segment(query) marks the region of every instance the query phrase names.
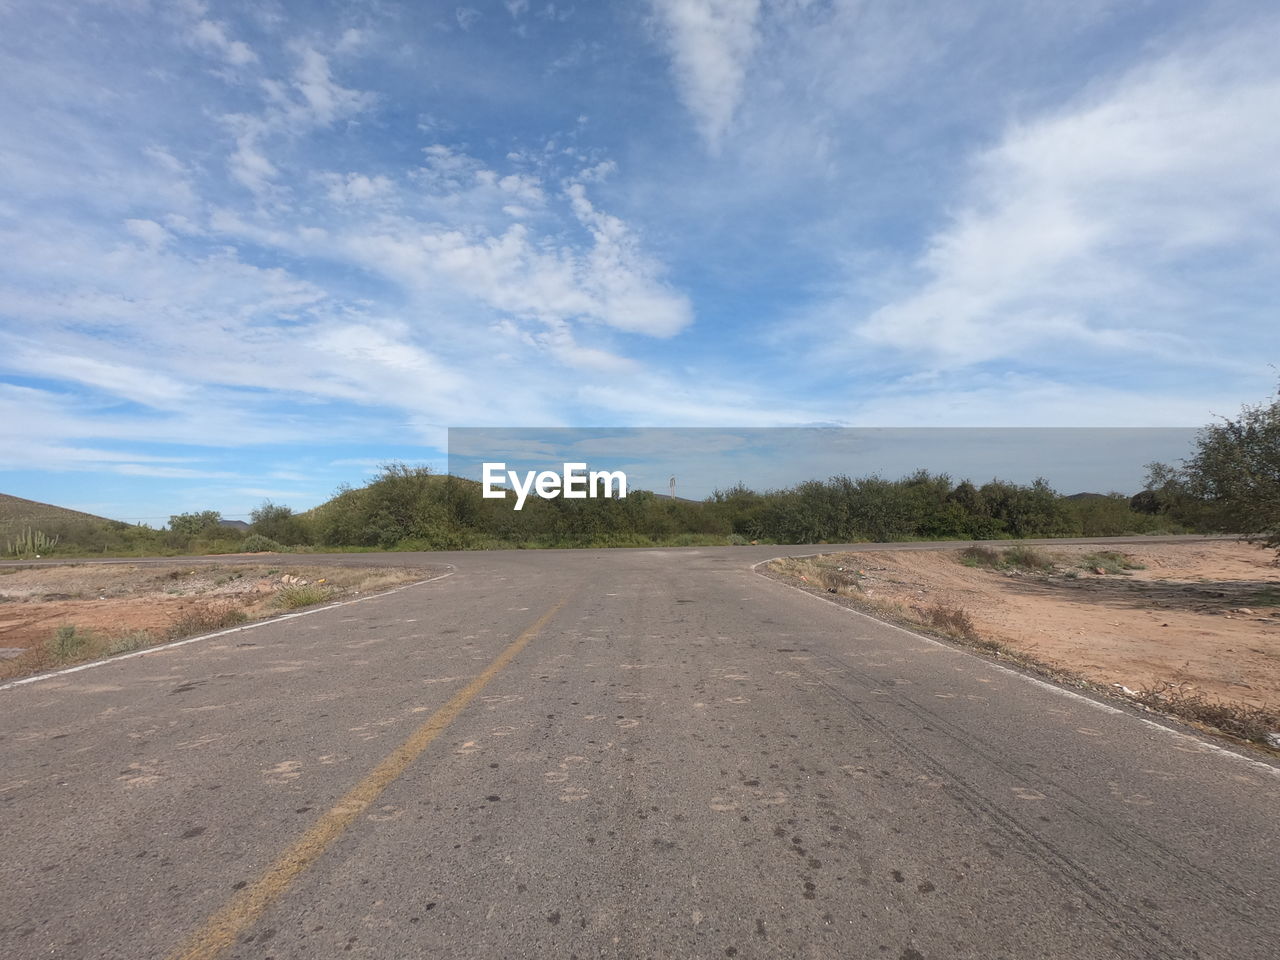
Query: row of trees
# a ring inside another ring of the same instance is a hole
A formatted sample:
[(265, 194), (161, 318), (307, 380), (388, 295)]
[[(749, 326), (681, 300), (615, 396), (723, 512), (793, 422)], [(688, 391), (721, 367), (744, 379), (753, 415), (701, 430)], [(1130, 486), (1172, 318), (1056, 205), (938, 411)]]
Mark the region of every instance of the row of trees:
[[(359, 547), (379, 549), (471, 549), (510, 546), (614, 546), (689, 543), (775, 542), (786, 543), (1092, 536), (1199, 529), (1188, 515), (1136, 510), (1124, 495), (1063, 498), (1042, 479), (1026, 485), (994, 480), (980, 486), (923, 471), (901, 479), (835, 477), (763, 493), (739, 485), (698, 502), (674, 500), (641, 490), (623, 499), (544, 500), (531, 497), (520, 512), (508, 501), (481, 498), (478, 483), (432, 473), (426, 468), (389, 464), (365, 487), (340, 489), (334, 498), (312, 511), (297, 515), (285, 506), (267, 503), (254, 512), (251, 530), (261, 545)], [(196, 537), (211, 524), (200, 514), (175, 517), (170, 527)]]
[(209, 552), (296, 547), (467, 549), (515, 546), (610, 546), (750, 542), (799, 543), (1120, 535), (1160, 532), (1231, 532), (1252, 535), (1280, 547), (1280, 398), (1202, 429), (1190, 458), (1179, 465), (1150, 464), (1145, 489), (1132, 498), (1118, 494), (1063, 497), (1042, 479), (1026, 485), (995, 480), (979, 485), (922, 470), (901, 479), (838, 476), (762, 493), (739, 484), (696, 503), (639, 491), (624, 499), (544, 500), (532, 497), (518, 513), (507, 501), (481, 498), (478, 483), (391, 463), (364, 487), (341, 487), (332, 500), (304, 514), (267, 501), (252, 513), (249, 534), (223, 525), (216, 510), (174, 515), (165, 530), (112, 522), (42, 532), (59, 535), (59, 550), (112, 553)]

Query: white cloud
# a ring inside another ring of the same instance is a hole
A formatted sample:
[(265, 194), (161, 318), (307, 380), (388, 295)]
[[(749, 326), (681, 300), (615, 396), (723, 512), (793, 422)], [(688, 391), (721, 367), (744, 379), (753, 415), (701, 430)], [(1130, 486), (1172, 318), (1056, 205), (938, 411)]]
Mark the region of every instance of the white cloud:
[(195, 468), (160, 467), (147, 464), (124, 463), (107, 467), (108, 471), (127, 476), (173, 479), (233, 479), (239, 477), (237, 473)]
[(344, 204), (369, 202), (388, 195), (394, 188), (393, 182), (387, 177), (380, 175), (370, 176), (363, 174), (352, 172), (345, 175), (333, 174), (324, 174), (321, 179), (327, 184), (327, 195), (332, 202)]
[[(961, 363), (1069, 347), (1195, 358), (1235, 298), (1275, 294), (1280, 273), (1280, 178), (1280, 128), (1272, 121), (1280, 95), (1280, 73), (1273, 54), (1276, 30), (1198, 44), (1195, 50), (1170, 54), (1053, 114), (1010, 127), (999, 143), (977, 157), (965, 200), (946, 225), (932, 236), (918, 265), (923, 283), (876, 311), (857, 329), (868, 340)], [(1220, 360), (1239, 350), (1217, 350)]]
[(364, 47), (371, 39), (368, 31), (355, 28), (349, 28), (344, 31), (333, 49), (337, 54), (350, 54)]
[(124, 223), (127, 231), (148, 246), (158, 247), (170, 242), (174, 239), (172, 234), (160, 224), (148, 219), (126, 219)]
[[(410, 178), (417, 191), (401, 191), (389, 178), (330, 174), (321, 177), (330, 198), (345, 204), (352, 217), (323, 231), (300, 227), (278, 228), (262, 217), (248, 218), (222, 208), (214, 212), (209, 225), (223, 236), (287, 250), (294, 255), (339, 259), (394, 281), (430, 310), (472, 315), (478, 309), (523, 321), (550, 327), (566, 323), (598, 324), (620, 331), (667, 338), (694, 321), (690, 300), (665, 282), (663, 264), (645, 252), (633, 230), (622, 219), (596, 209), (581, 183), (569, 183), (553, 208), (539, 178), (523, 173), (504, 174), (487, 168), (473, 157), (442, 144), (426, 148), (426, 162)], [(587, 242), (565, 237), (568, 227), (585, 227)], [(367, 211), (354, 201), (378, 199), (377, 210)]]
[(292, 85), (302, 96), (303, 104), (287, 101), (281, 96), (277, 97), (288, 118), (304, 128), (328, 126), (337, 120), (353, 115), (372, 103), (370, 94), (343, 87), (333, 79), (327, 58), (312, 47), (302, 46), (298, 52), (300, 62), (293, 75)]
[(375, 99), (368, 93), (344, 87), (334, 80), (327, 58), (311, 46), (301, 45), (294, 50), (298, 62), (287, 83), (274, 79), (263, 80), (262, 87), (267, 103), (263, 111), (256, 114), (226, 114), (221, 119), (233, 135), (236, 147), (227, 163), (232, 177), (261, 198), (274, 189), (281, 170), (266, 154), (266, 144), (275, 138), (298, 138), (317, 129), (329, 127), (341, 120), (349, 119), (372, 105)]
[(659, 267), (642, 253), (622, 221), (596, 212), (582, 195), (573, 202), (591, 233), (592, 243), (584, 252), (548, 243), (519, 222), (495, 233), (475, 228), (426, 230), (416, 221), (386, 219), (345, 235), (340, 242), (348, 255), (369, 269), (395, 278), (409, 289), (438, 294), (442, 280), (457, 294), (515, 318), (543, 323), (593, 321), (623, 331), (663, 337), (677, 333), (692, 321), (692, 309), (686, 298), (662, 283)]
[(698, 121), (701, 132), (712, 151), (718, 148), (730, 125), (741, 101), (748, 64), (760, 40), (757, 22), (760, 14), (760, 0), (650, 0), (663, 28), (663, 36), (671, 56), (673, 69), (682, 100)]
[(47, 379), (75, 382), (104, 390), (116, 396), (149, 406), (165, 406), (191, 395), (191, 388), (160, 372), (129, 364), (106, 361), (87, 356), (49, 352), (36, 346), (21, 346), (10, 344), (13, 365), (23, 366)]
[(224, 23), (202, 19), (190, 28), (190, 38), (198, 44), (213, 49), (219, 53), (230, 66), (240, 67), (257, 61), (257, 55), (245, 42), (231, 39), (228, 35)]
[(598, 315), (608, 324), (622, 330), (644, 332), (657, 336), (668, 336), (676, 333), (692, 322), (692, 308), (684, 297), (675, 294), (658, 280), (659, 269), (655, 263), (642, 253), (629, 227), (618, 218), (598, 211), (587, 197), (585, 187), (580, 184), (571, 184), (567, 189), (575, 215), (590, 230), (594, 243), (589, 253), (586, 286), (594, 293), (599, 304)]

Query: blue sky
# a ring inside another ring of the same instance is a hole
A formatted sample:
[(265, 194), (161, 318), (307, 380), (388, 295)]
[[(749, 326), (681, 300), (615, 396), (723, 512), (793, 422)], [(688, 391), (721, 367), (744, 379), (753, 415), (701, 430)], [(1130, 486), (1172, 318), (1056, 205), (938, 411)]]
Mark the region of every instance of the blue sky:
[(560, 3), (239, 3), (0, 0), (0, 490), (132, 520), (209, 507), (240, 517), (266, 497), (304, 509), (391, 458), (442, 465), (448, 426), (1189, 426), (1269, 395), (1276, 387), (1280, 304), (1280, 11), (1268, 3), (881, 2), (874, 0), (649, 0)]

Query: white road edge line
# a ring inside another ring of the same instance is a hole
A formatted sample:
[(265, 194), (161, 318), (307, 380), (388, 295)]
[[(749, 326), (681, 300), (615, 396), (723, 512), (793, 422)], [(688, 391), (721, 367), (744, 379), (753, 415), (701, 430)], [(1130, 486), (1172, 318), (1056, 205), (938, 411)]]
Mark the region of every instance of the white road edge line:
[[(957, 645), (950, 644), (873, 616), (862, 611), (835, 603), (781, 580), (774, 580), (779, 584), (832, 608), (849, 613), (974, 660), (1055, 694), (1076, 700), (1102, 712), (1125, 717), (1147, 725), (1168, 735), (1194, 743), (1205, 750), (1243, 762), (1280, 779), (1280, 767), (1244, 755), (1203, 738), (1171, 727), (1151, 719), (1142, 717), (1077, 692), (1030, 675), (978, 655)], [(751, 565), (751, 571), (759, 575), (757, 568), (778, 559), (801, 559), (821, 556), (821, 553), (774, 558)]]
[(210, 639), (246, 631), (292, 619), (339, 608), (348, 605), (387, 596), (414, 587), (442, 580), (457, 573), (456, 568), (446, 573), (425, 580), (412, 582), (378, 593), (335, 602), (310, 609), (282, 615), (226, 629), (153, 646), (139, 650), (39, 674), (0, 684), (1, 691), (134, 658), (143, 656)]

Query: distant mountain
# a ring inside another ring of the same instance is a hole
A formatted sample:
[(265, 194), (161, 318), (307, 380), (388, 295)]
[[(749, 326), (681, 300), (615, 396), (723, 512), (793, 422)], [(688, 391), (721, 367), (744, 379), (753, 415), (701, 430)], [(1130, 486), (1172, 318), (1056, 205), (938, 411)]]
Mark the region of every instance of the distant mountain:
[(45, 503), (0, 493), (0, 538), (16, 534), (28, 528), (39, 530), (55, 526), (61, 528), (69, 524), (83, 524), (90, 523), (96, 525), (110, 523), (106, 518)]
[(1065, 496), (1063, 499), (1075, 501), (1093, 499), (1106, 499), (1108, 495), (1104, 494), (1087, 492), (1083, 492)]

